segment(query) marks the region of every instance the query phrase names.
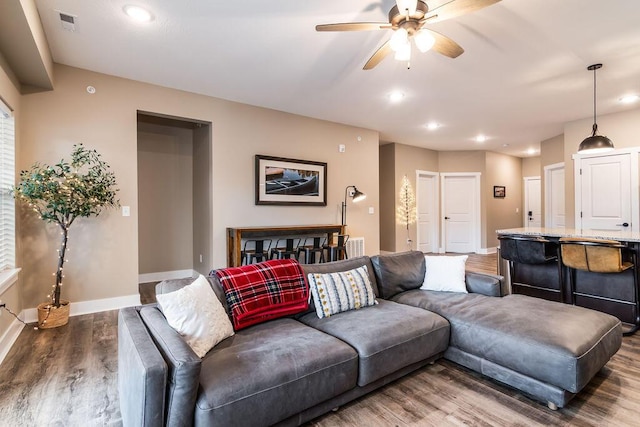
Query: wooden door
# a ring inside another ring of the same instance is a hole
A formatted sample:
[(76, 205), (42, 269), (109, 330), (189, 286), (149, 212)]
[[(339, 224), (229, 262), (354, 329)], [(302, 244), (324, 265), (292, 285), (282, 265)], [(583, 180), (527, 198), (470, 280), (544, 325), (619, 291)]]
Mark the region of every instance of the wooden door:
[(417, 250), (427, 253), (431, 253), (438, 252), (438, 223), (438, 175), (437, 173), (417, 171), (417, 218)]
[(545, 167), (545, 227), (565, 227), (565, 173), (564, 164), (556, 164)]
[(541, 219), (542, 215), (541, 208), (541, 180), (539, 176), (537, 177), (524, 177), (524, 195), (525, 197), (524, 212), (525, 217), (524, 222), (525, 227), (541, 227), (542, 223)]
[(443, 174), (442, 184), (443, 228), (444, 251), (461, 253), (476, 252), (480, 234), (479, 209), (479, 176), (475, 174), (465, 175), (451, 175)]
[(630, 154), (619, 154), (607, 156), (593, 157), (581, 159), (579, 172), (581, 203), (576, 210), (580, 220), (575, 223), (583, 229), (616, 230), (629, 229), (632, 224), (631, 163)]

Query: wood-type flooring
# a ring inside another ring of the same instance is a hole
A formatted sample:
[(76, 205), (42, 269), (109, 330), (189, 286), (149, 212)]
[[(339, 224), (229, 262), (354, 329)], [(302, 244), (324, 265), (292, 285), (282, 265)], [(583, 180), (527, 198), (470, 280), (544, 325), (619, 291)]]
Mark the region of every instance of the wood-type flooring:
[[(309, 423), (308, 427), (351, 426), (364, 427), (383, 426), (640, 426), (640, 334), (624, 338), (622, 348), (582, 392), (565, 407), (553, 412), (543, 404), (527, 398), (518, 392), (445, 360), (438, 361)], [(50, 330), (34, 330), (26, 326), (0, 367), (0, 426), (121, 426), (117, 389), (117, 310), (70, 318), (68, 326)], [(468, 270), (496, 273), (496, 255), (471, 255), (467, 263)]]

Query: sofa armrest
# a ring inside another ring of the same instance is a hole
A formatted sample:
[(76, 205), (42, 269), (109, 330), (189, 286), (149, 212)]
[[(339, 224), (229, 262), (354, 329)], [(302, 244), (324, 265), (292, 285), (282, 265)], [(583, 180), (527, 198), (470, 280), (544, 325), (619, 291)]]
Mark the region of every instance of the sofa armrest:
[(118, 386), (120, 406), (123, 426), (164, 426), (164, 414), (165, 392), (167, 380), (167, 365), (150, 336), (136, 308), (130, 307), (120, 310), (118, 317)]
[(187, 426), (192, 424), (194, 415), (195, 405), (199, 384), (199, 378), (201, 370), (201, 360), (181, 336), (169, 324), (164, 316), (157, 307), (145, 306), (140, 309), (140, 315), (159, 351), (167, 364), (166, 409), (165, 421), (167, 426)]
[(489, 296), (495, 296), (500, 297), (506, 295), (506, 284), (502, 276), (490, 274), (471, 272), (467, 271), (465, 277), (467, 289), (470, 293), (477, 293)]

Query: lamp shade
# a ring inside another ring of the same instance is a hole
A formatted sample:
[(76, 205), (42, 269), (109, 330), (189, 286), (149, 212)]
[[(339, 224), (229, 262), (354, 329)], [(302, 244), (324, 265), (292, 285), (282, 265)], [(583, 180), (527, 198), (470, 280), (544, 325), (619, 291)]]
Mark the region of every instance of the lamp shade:
[(414, 37), (415, 43), (420, 52), (425, 53), (433, 47), (435, 43), (435, 38), (431, 33), (426, 30), (419, 30)]
[(590, 154), (604, 152), (613, 150), (614, 146), (611, 140), (605, 136), (598, 135), (594, 135), (588, 137), (583, 140), (579, 146), (578, 153), (583, 154)]
[(354, 192), (352, 198), (353, 196), (353, 202), (356, 203), (365, 199), (366, 199), (366, 194), (363, 193), (358, 190), (354, 187)]

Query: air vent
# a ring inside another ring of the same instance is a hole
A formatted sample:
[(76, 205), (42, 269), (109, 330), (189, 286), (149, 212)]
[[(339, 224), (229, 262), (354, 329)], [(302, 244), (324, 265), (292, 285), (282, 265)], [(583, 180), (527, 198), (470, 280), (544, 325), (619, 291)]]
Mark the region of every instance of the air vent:
[(68, 31), (75, 32), (76, 30), (76, 24), (77, 16), (72, 15), (62, 12), (58, 12), (61, 23), (63, 29)]

